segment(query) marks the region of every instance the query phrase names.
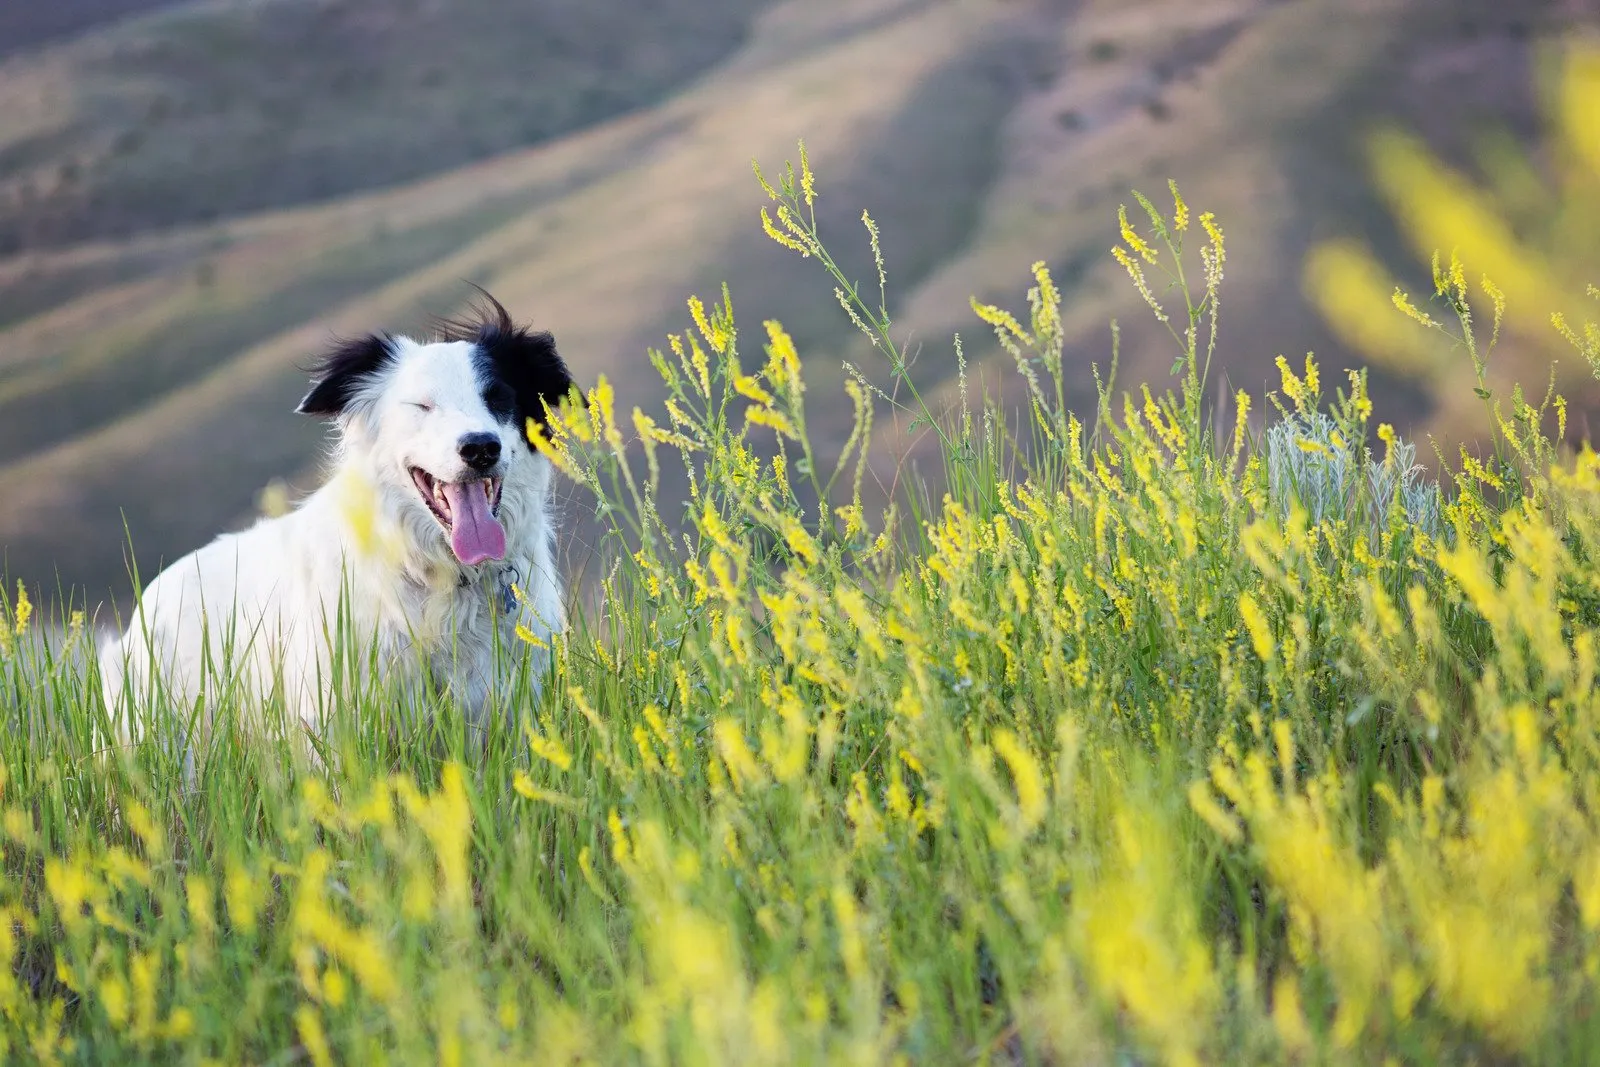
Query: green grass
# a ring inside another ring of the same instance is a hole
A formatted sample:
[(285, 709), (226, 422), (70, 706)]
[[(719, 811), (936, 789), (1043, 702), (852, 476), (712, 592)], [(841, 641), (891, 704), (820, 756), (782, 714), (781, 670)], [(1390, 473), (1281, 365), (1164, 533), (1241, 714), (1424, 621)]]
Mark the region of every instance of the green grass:
[[(919, 391), (875, 280), (856, 288), (818, 239), (805, 160), (772, 188), (775, 231), (839, 287), (875, 358), (840, 394), (807, 386), (789, 333), (692, 300), (687, 327), (653, 358), (667, 405), (626, 417), (604, 379), (537, 442), (602, 511), (602, 586), (545, 661), (522, 648), (503, 726), (478, 746), (448, 697), (406, 704), (368, 669), (357, 634), (341, 633), (330, 719), (313, 765), (296, 725), (225, 687), (200, 731), (194, 710), (154, 699), (143, 743), (115, 747), (77, 620), (47, 640), (16, 595), (3, 613), (0, 930), (0, 1032), (12, 1060), (59, 1062), (833, 1063), (838, 1062), (1582, 1062), (1593, 1041), (1600, 936), (1596, 622), (1600, 620), (1600, 459), (1557, 452), (1561, 404), (1487, 395), (1500, 426), (1494, 451), (1450, 474), (1436, 520), (1386, 495), (1404, 451), (1387, 426), (1373, 427), (1362, 375), (1324, 390), (1314, 364), (1282, 370), (1282, 391), (1252, 402), (1288, 435), (1207, 408), (1224, 244), (1209, 215), (1134, 206), (1121, 254), (1173, 327), (1177, 363), (1171, 388), (1102, 387), (1094, 410), (1071, 413), (1059, 292), (1040, 266), (1023, 314), (975, 305), (1015, 361), (1025, 406), (932, 408)], [(860, 501), (872, 414), (916, 425), (938, 443), (942, 486), (915, 484), (881, 511)], [(1495, 309), (1446, 267), (1434, 310), (1480, 356)], [(854, 407), (857, 433), (836, 461), (808, 436), (809, 412)], [(692, 469), (697, 496), (680, 517), (657, 488), (673, 463)]]

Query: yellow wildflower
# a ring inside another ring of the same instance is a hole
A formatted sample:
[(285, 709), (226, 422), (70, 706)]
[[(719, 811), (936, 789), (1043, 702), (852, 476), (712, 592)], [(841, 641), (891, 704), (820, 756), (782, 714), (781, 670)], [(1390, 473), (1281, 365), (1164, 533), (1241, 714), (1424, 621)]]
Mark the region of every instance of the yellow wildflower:
[(17, 586), (17, 597), (15, 607), (16, 624), (15, 629), (17, 636), (23, 635), (27, 630), (33, 610), (33, 606), (24, 584), (18, 579)]
[(572, 761), (572, 756), (559, 740), (536, 732), (529, 726), (526, 731), (532, 753), (553, 764), (559, 769), (564, 771), (570, 768)]

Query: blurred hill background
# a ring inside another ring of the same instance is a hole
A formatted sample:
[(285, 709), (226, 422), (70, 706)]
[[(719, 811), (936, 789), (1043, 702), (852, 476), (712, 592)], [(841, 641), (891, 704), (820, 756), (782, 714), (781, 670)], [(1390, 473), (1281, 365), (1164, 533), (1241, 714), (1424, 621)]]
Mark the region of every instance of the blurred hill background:
[[(1600, 0), (669, 0), (644, 5), (614, 0), (63, 0), (0, 4), (0, 544), (11, 576), (126, 595), (129, 534), (143, 574), (250, 517), (269, 481), (315, 486), (324, 428), (290, 413), (306, 384), (300, 369), (333, 334), (413, 327), (487, 286), (519, 317), (550, 330), (585, 385), (607, 373), (627, 406), (657, 397), (645, 350), (687, 323), (683, 298), (728, 284), (750, 349), (763, 318), (780, 317), (799, 341), (817, 399), (833, 395), (844, 358), (874, 368), (818, 271), (765, 240), (750, 158), (777, 168), (803, 136), (819, 174), (825, 236), (864, 279), (872, 273), (859, 212), (878, 219), (889, 259), (890, 305), (930, 391), (951, 395), (954, 331), (994, 392), (1003, 374), (968, 296), (1019, 307), (1033, 260), (1047, 260), (1066, 294), (1082, 408), (1093, 404), (1089, 362), (1109, 359), (1109, 319), (1124, 324), (1121, 383), (1163, 380), (1172, 357), (1107, 253), (1131, 187), (1161, 194), (1174, 176), (1195, 208), (1216, 212), (1230, 239), (1219, 384), (1259, 391), (1275, 384), (1274, 356), (1317, 350), (1331, 384), (1344, 366), (1372, 365), (1377, 416), (1409, 436), (1472, 440), (1470, 365), (1390, 327), (1392, 284), (1429, 294), (1426, 242), (1455, 246), (1526, 305), (1497, 366), (1540, 392), (1557, 355), (1580, 436), (1597, 399), (1585, 369), (1540, 327), (1558, 309), (1580, 322), (1584, 282), (1600, 282), (1600, 131), (1600, 66), (1580, 58), (1600, 18)], [(816, 401), (818, 428), (843, 433), (849, 407)]]

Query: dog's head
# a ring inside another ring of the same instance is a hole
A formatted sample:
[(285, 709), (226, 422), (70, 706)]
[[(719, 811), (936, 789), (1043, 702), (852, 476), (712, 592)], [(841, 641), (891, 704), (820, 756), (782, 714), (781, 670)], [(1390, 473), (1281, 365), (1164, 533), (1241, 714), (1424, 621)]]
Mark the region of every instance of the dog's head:
[(526, 420), (546, 421), (548, 408), (566, 398), (574, 383), (550, 336), (515, 325), (501, 305), (484, 292), (470, 317), (437, 321), (434, 339), (423, 343), (404, 336), (374, 335), (337, 344), (313, 369), (315, 384), (299, 405), (299, 412), (338, 419), (345, 460), (363, 465), (416, 526), (431, 527), (461, 565), (472, 566), (507, 556), (507, 525), (524, 518), (525, 496), (548, 480), (548, 462), (534, 451), (525, 434)]

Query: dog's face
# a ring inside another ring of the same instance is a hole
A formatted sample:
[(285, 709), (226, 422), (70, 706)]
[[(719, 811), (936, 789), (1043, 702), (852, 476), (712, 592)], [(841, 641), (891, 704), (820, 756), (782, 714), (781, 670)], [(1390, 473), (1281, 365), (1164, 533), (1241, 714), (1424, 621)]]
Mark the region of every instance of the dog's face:
[(439, 325), (440, 340), (423, 344), (406, 337), (372, 336), (339, 345), (319, 364), (317, 383), (300, 404), (301, 413), (339, 417), (346, 458), (358, 458), (408, 516), (410, 528), (430, 528), (462, 566), (475, 566), (507, 555), (507, 524), (523, 517), (507, 498), (508, 487), (517, 504), (531, 485), (543, 486), (548, 462), (531, 449), (525, 433), (526, 420), (545, 421), (547, 408), (565, 397), (574, 384), (549, 335), (515, 327), (501, 307), (490, 298), (475, 321), (446, 320)]

